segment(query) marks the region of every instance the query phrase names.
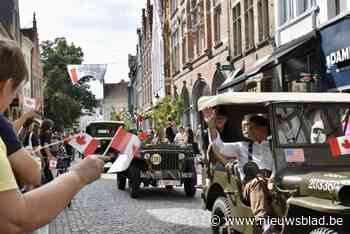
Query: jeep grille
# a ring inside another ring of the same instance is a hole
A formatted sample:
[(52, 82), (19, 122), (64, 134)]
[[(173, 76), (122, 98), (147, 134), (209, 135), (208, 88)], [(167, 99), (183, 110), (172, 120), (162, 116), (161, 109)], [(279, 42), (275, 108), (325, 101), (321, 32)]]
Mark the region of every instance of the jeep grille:
[(161, 163), (158, 165), (153, 165), (152, 163), (152, 169), (157, 170), (170, 170), (179, 169), (178, 162), (178, 153), (176, 152), (168, 152), (164, 153), (159, 153), (161, 156)]

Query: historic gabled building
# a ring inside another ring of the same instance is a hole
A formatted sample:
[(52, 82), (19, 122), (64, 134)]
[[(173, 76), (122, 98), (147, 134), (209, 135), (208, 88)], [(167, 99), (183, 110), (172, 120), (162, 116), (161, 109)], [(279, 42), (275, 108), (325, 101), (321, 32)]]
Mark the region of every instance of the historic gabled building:
[(106, 83), (103, 85), (103, 89), (104, 97), (102, 105), (103, 107), (103, 115), (105, 120), (112, 120), (116, 117), (116, 113), (120, 112), (124, 112), (127, 111), (128, 105), (128, 86), (129, 82), (122, 80), (118, 83)]
[(208, 95), (215, 92), (218, 85), (216, 81), (217, 71), (217, 64), (226, 64), (229, 53), (228, 20), (229, 1), (191, 0), (167, 0), (167, 10), (170, 12), (166, 16), (165, 20), (169, 26), (169, 32), (168, 32), (171, 60), (170, 72), (172, 79), (173, 90), (172, 91), (174, 96), (181, 96), (185, 105), (185, 111), (183, 115), (183, 124), (186, 125), (190, 123), (194, 126), (198, 126), (199, 122), (199, 117), (197, 107), (197, 100), (203, 95)]
[(231, 0), (229, 10), (229, 46), (230, 50), (229, 59), (233, 69), (234, 73), (230, 75), (230, 78), (225, 81), (222, 88), (230, 87), (231, 90), (236, 91), (269, 92), (273, 90), (273, 74), (272, 70), (260, 70), (259, 66), (267, 60), (273, 52), (274, 48), (274, 41), (273, 41), (275, 29), (274, 18), (275, 6), (273, 0)]
[(1, 0), (0, 11), (0, 38), (5, 38), (17, 41), (20, 46), (20, 41), (21, 37), (20, 34), (20, 30), (19, 11), (18, 0)]
[[(0, 39), (5, 39), (12, 40), (16, 41), (19, 47), (21, 47), (20, 21), (19, 20), (19, 11), (18, 0), (2, 0), (0, 6)], [(18, 95), (11, 104), (10, 108), (5, 113), (7, 117), (11, 120), (17, 119), (21, 112), (20, 99)]]
[[(27, 61), (30, 61), (30, 65), (29, 63), (28, 66), (30, 73), (28, 82), (26, 86), (30, 88), (30, 93), (27, 92), (27, 98), (31, 98), (39, 102), (43, 103), (43, 83), (44, 79), (43, 68), (40, 57), (40, 48), (37, 27), (37, 23), (36, 18), (34, 13), (33, 20), (33, 27), (29, 28), (21, 29), (22, 39), (22, 45), (26, 44), (27, 52), (24, 52)], [(29, 55), (28, 53), (28, 47), (31, 43), (31, 50)], [(23, 46), (22, 48), (23, 52), (24, 50)], [(26, 57), (30, 56), (30, 58)]]
[(166, 0), (164, 4), (169, 12), (164, 17), (165, 25), (163, 33), (169, 37), (170, 57), (171, 64), (170, 71), (173, 88), (173, 95), (182, 97), (185, 108), (183, 116), (183, 125), (190, 124), (197, 127), (200, 121), (197, 105), (198, 100), (201, 96), (216, 94), (220, 88), (227, 86), (235, 86), (237, 81), (244, 85), (235, 91), (245, 90), (252, 91), (272, 91), (272, 72), (255, 75), (254, 79), (246, 80), (241, 76), (247, 73), (250, 74), (254, 68), (272, 54), (273, 48), (274, 22), (274, 7), (273, 0)]

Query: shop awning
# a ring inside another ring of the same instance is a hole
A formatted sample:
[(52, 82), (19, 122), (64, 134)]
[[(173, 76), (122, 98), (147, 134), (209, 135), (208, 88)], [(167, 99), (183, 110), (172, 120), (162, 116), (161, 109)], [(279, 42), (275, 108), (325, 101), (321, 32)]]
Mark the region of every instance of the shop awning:
[(218, 90), (220, 92), (226, 89), (240, 84), (256, 74), (269, 70), (281, 63), (284, 60), (283, 57), (302, 46), (308, 42), (316, 39), (316, 31), (312, 31), (312, 32), (305, 35), (278, 48), (269, 56), (263, 58), (257, 61), (254, 67), (246, 72), (236, 77), (232, 76), (230, 79), (225, 81), (222, 86), (220, 86)]

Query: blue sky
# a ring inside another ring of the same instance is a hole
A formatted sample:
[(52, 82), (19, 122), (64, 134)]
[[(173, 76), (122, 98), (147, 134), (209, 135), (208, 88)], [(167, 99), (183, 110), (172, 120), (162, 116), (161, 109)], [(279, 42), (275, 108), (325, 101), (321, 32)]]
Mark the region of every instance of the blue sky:
[[(114, 67), (111, 72), (106, 73), (106, 83), (118, 83), (121, 79), (128, 80), (128, 53), (135, 54), (137, 39), (136, 28), (141, 25), (141, 10), (146, 4), (146, 0), (62, 0), (58, 1), (44, 0), (19, 0), (20, 15), (21, 27), (31, 27), (32, 23), (33, 12), (36, 12), (38, 24), (39, 36), (40, 41), (47, 40), (53, 40), (57, 37), (66, 37), (69, 42), (73, 42), (83, 48), (84, 54), (84, 63), (105, 63), (110, 64)], [(92, 88), (97, 97), (102, 97), (102, 90), (97, 83), (93, 83)]]

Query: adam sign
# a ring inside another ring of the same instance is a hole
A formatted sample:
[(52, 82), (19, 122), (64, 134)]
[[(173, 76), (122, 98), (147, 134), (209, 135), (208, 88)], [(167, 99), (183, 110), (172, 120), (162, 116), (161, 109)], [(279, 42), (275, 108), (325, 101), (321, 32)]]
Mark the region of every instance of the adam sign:
[(350, 47), (348, 47), (346, 48), (340, 49), (335, 52), (331, 53), (326, 57), (326, 62), (328, 70), (329, 69), (331, 69), (331, 67), (341, 62), (343, 62), (349, 60), (350, 60)]

